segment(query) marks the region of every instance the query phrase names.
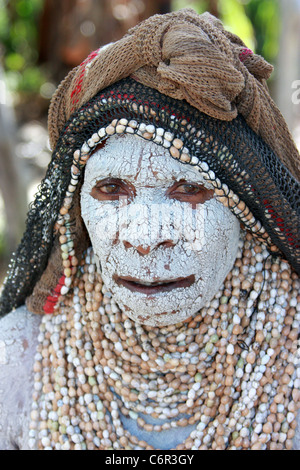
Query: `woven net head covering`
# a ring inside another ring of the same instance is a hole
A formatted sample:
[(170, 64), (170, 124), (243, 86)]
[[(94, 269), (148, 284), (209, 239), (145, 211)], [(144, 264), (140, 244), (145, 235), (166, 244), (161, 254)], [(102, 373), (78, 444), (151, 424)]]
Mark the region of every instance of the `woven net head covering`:
[(272, 71), (272, 66), (248, 49), (238, 37), (224, 30), (220, 21), (208, 14), (198, 15), (190, 8), (176, 12), (152, 17), (130, 30), (124, 38), (92, 53), (80, 66), (71, 71), (59, 87), (52, 100), (49, 113), (49, 133), (53, 156), (36, 198), (29, 211), (25, 234), (11, 264), (1, 299), (1, 315), (26, 302), (30, 310), (40, 313), (52, 313), (61, 296), (72, 288), (72, 276), (76, 275), (78, 260), (90, 242), (80, 214), (79, 196), (85, 163), (97, 145), (114, 133), (133, 133), (169, 148), (171, 156), (196, 167), (215, 188), (215, 196), (239, 218), (244, 227), (269, 246), (271, 253), (285, 258), (300, 273), (299, 212), (299, 176), (300, 158), (284, 119), (269, 95), (266, 82)]

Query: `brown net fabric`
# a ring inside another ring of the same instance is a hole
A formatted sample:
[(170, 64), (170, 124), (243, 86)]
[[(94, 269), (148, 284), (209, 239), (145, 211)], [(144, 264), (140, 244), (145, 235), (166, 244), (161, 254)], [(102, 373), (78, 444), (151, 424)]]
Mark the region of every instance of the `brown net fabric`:
[[(99, 93), (71, 117), (61, 134), (45, 177), (28, 215), (26, 232), (12, 261), (0, 303), (0, 313), (4, 315), (20, 305), (33, 293), (29, 301), (32, 310), (43, 314), (43, 306), (49, 293), (54, 294), (63, 271), (57, 234), (54, 229), (71, 177), (74, 151), (78, 149), (103, 127), (107, 126), (115, 119), (134, 119), (139, 123), (151, 124), (181, 139), (191, 156), (199, 157), (197, 161), (186, 161), (181, 164), (193, 164), (206, 173), (209, 180), (222, 182), (219, 190), (228, 195), (229, 207), (246, 227), (271, 246), (276, 244), (277, 252), (272, 248), (274, 256), (282, 256), (300, 273), (299, 209), (300, 185), (271, 149), (246, 123), (243, 117), (239, 116), (230, 122), (214, 119), (194, 108), (184, 101), (177, 101), (131, 79), (125, 79)], [(74, 240), (76, 255), (79, 259), (89, 242), (80, 214), (78, 193), (80, 189), (80, 184), (69, 212), (68, 227)], [(230, 190), (238, 197), (232, 205), (229, 195)], [(267, 233), (257, 230), (257, 221)], [(79, 166), (82, 180), (85, 167)], [(247, 217), (250, 210), (254, 217)]]

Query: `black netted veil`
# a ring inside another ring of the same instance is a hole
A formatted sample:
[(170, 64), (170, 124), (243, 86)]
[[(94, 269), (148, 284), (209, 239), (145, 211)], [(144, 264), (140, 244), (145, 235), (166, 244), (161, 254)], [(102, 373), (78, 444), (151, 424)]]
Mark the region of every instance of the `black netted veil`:
[[(172, 133), (183, 141), (190, 154), (207, 164), (210, 179), (218, 179), (237, 195), (262, 225), (273, 243), (278, 249), (278, 255), (284, 257), (299, 274), (300, 270), (299, 209), (300, 191), (299, 184), (289, 172), (270, 148), (248, 127), (243, 118), (239, 116), (231, 122), (219, 121), (204, 114), (182, 101), (178, 101), (163, 95), (130, 79), (125, 79), (100, 92), (88, 103), (72, 116), (61, 135), (44, 178), (34, 201), (31, 205), (23, 238), (11, 262), (0, 302), (0, 315), (4, 315), (24, 303), (25, 299), (31, 294), (47, 265), (55, 237), (53, 229), (63, 203), (71, 177), (71, 169), (74, 151), (80, 148), (92, 135), (115, 119), (126, 118), (153, 125)], [(241, 213), (241, 220), (245, 225), (245, 219)], [(245, 227), (251, 229), (250, 221)]]

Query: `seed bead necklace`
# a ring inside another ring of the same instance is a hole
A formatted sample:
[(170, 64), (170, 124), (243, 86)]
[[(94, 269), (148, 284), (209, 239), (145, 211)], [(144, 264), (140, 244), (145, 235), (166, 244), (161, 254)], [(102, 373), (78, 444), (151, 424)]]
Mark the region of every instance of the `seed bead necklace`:
[(78, 269), (74, 290), (63, 298), (59, 308), (53, 316), (45, 315), (42, 320), (34, 370), (34, 387), (29, 448), (62, 450), (153, 449), (151, 445), (129, 431), (123, 423), (125, 417), (135, 421), (139, 429), (153, 433), (193, 425), (190, 435), (175, 449), (254, 449), (291, 449), (296, 426), (296, 417), (299, 406), (299, 279), (286, 262), (271, 257), (265, 246), (250, 234), (244, 234), (241, 239), (237, 259), (221, 290), (209, 304), (194, 317), (180, 324), (156, 328), (136, 324), (120, 311), (97, 274), (92, 249), (88, 250)]

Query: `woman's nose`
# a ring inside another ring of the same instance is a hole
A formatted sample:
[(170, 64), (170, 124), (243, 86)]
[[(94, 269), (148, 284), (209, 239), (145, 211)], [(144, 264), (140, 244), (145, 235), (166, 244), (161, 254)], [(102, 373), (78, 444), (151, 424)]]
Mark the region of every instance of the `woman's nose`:
[(119, 235), (119, 241), (121, 241), (126, 249), (133, 248), (142, 256), (147, 255), (159, 247), (168, 248), (176, 244), (174, 227), (172, 226), (171, 217), (166, 217), (167, 208), (166, 205), (160, 206), (152, 204), (134, 204), (127, 206), (128, 211), (122, 213)]

